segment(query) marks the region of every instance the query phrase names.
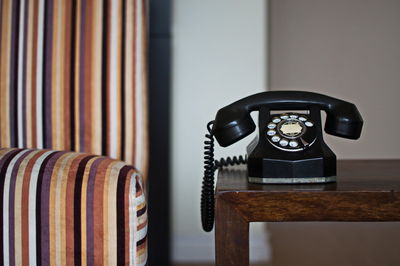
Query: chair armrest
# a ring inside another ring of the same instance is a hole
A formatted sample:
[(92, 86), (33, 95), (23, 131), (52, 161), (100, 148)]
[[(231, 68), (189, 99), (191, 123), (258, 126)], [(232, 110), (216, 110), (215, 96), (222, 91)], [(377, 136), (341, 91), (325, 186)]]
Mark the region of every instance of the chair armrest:
[(146, 197), (140, 173), (135, 168), (120, 161), (104, 157), (74, 152), (24, 149), (0, 149), (0, 206), (4, 207), (0, 215), (0, 230), (4, 230), (0, 235), (0, 252), (4, 255), (3, 264), (22, 264), (23, 260), (36, 264), (43, 264), (44, 262), (68, 264), (80, 264), (84, 262), (91, 265), (114, 264), (121, 265), (129, 262), (134, 265), (145, 265), (147, 260), (147, 216)]

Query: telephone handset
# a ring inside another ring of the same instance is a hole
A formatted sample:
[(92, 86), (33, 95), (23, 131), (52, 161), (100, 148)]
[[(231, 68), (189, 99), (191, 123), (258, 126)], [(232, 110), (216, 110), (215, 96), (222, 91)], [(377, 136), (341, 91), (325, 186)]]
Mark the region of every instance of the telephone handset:
[[(323, 140), (321, 121), (321, 110), (326, 111), (325, 132), (335, 136), (351, 139), (359, 139), (363, 124), (363, 120), (358, 110), (354, 104), (321, 94), (302, 91), (269, 91), (251, 95), (224, 107), (217, 112), (215, 119), (207, 124), (208, 134), (206, 133), (204, 177), (202, 190), (201, 205), (202, 224), (205, 231), (211, 231), (213, 227), (214, 213), (214, 171), (224, 166), (247, 163), (247, 169), (249, 182), (265, 184), (291, 184), (336, 182), (336, 156)], [(258, 136), (247, 146), (247, 159), (242, 156), (218, 160), (214, 160), (214, 137), (223, 148), (238, 141), (252, 133), (256, 128), (255, 124), (250, 115), (251, 111), (259, 111)]]

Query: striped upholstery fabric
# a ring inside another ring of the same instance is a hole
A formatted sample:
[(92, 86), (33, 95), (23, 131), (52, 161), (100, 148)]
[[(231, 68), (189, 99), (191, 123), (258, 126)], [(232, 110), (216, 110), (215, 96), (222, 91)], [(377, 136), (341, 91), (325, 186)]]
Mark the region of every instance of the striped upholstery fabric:
[(0, 213), (0, 265), (144, 265), (147, 259), (146, 246), (147, 215), (145, 199), (140, 178), (134, 168), (116, 160), (81, 153), (25, 149), (0, 149), (0, 195), (0, 205), (2, 209)]
[(143, 0), (0, 0), (0, 147), (38, 148), (73, 151), (102, 155), (122, 160), (145, 172), (147, 165), (147, 112), (146, 71), (147, 1)]
[(0, 149), (0, 261), (1, 265), (145, 265), (147, 258), (147, 224), (146, 201), (141, 178), (147, 176), (147, 86), (146, 82), (147, 58), (147, 0), (0, 0)]

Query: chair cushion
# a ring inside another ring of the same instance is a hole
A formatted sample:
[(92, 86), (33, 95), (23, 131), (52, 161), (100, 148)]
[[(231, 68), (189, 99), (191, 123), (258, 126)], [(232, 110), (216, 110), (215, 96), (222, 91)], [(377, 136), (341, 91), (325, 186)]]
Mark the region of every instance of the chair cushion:
[(135, 168), (117, 160), (82, 153), (26, 149), (0, 149), (0, 205), (2, 209), (0, 213), (0, 264), (5, 265), (65, 265), (145, 265), (147, 258), (147, 221), (146, 200), (140, 175)]

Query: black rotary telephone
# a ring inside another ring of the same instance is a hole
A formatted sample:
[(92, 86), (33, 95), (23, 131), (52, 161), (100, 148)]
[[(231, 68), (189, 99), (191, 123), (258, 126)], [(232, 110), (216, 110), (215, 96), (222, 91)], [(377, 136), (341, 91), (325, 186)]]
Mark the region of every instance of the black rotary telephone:
[[(327, 113), (324, 132), (336, 136), (351, 139), (359, 139), (364, 121), (354, 104), (331, 97), (316, 93), (300, 91), (270, 91), (251, 95), (224, 107), (217, 112), (215, 120), (207, 123), (208, 134), (206, 134), (204, 176), (201, 200), (201, 211), (203, 230), (212, 231), (214, 219), (214, 171), (224, 166), (247, 163), (247, 169), (249, 182), (265, 184), (291, 184), (336, 182), (336, 156), (324, 141), (321, 126), (321, 109)], [(250, 115), (251, 111), (259, 111), (259, 119), (258, 136), (247, 146), (247, 159), (242, 156), (218, 160), (214, 160), (214, 136), (222, 148), (228, 146), (242, 139), (254, 131), (256, 127)]]

